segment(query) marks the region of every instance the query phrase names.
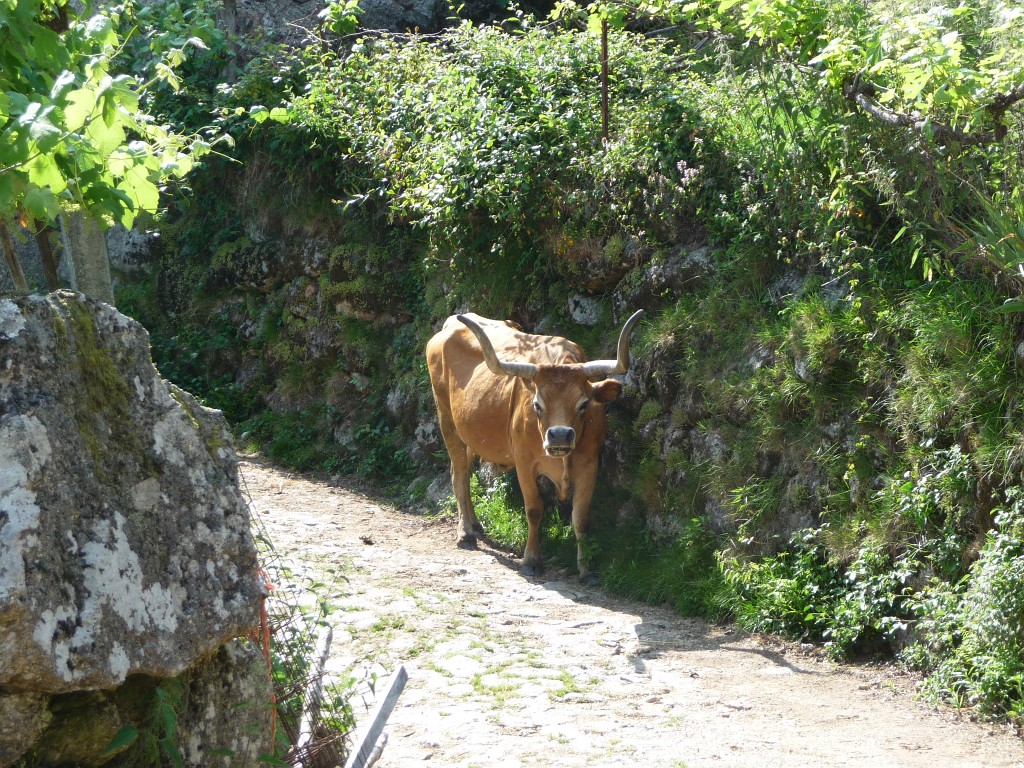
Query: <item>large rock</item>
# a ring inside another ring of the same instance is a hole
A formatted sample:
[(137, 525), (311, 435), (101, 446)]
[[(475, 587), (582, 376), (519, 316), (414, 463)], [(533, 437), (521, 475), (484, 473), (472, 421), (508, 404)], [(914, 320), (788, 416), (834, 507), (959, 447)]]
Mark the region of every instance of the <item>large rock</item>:
[(229, 643), (198, 665), (191, 673), (185, 710), (178, 715), (177, 727), (184, 765), (200, 768), (225, 768), (236, 765), (258, 765), (260, 755), (270, 751), (269, 736), (273, 730), (273, 699), (265, 658), (255, 642), (240, 638)]
[[(317, 0), (237, 0), (234, 23), (230, 31), (243, 37), (257, 40), (269, 38), (274, 41), (301, 44), (310, 38), (312, 34), (323, 34), (319, 14), (327, 3)], [(422, 32), (436, 32), (444, 27), (450, 12), (447, 0), (364, 0), (360, 4), (362, 11), (360, 18), (361, 26), (368, 30), (385, 30), (400, 32), (417, 29)]]
[(0, 691), (48, 693), (114, 688), (136, 672), (162, 678), (175, 677), (257, 623), (259, 600), (256, 557), (246, 507), (238, 488), (236, 457), (221, 413), (200, 407), (192, 397), (161, 379), (150, 360), (147, 331), (109, 306), (69, 291), (42, 296), (0, 299), (0, 649)]
[(23, 693), (0, 696), (0, 766), (10, 765), (26, 751), (46, 728), (53, 717), (48, 708), (48, 697), (40, 694)]
[(613, 295), (613, 305), (618, 313), (626, 314), (641, 308), (653, 311), (676, 299), (682, 292), (696, 290), (714, 274), (714, 264), (711, 257), (712, 251), (710, 246), (702, 244), (686, 248), (681, 248), (663, 258), (656, 257), (635, 269), (618, 284)]

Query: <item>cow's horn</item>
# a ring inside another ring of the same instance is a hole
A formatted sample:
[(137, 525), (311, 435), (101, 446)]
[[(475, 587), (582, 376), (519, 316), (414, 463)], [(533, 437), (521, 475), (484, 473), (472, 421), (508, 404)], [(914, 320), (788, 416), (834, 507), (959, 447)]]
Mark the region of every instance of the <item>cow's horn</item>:
[(595, 381), (612, 374), (622, 374), (627, 372), (629, 368), (629, 352), (631, 333), (634, 326), (644, 314), (644, 310), (638, 310), (625, 323), (619, 337), (617, 348), (617, 360), (598, 360), (585, 363), (582, 367), (584, 373), (590, 381)]
[(531, 363), (509, 362), (499, 360), (491, 342), (481, 327), (474, 321), (463, 315), (457, 315), (457, 319), (469, 328), (475, 335), (481, 347), (488, 368), (497, 375), (503, 375), (516, 376), (531, 380), (536, 377), (539, 367)]

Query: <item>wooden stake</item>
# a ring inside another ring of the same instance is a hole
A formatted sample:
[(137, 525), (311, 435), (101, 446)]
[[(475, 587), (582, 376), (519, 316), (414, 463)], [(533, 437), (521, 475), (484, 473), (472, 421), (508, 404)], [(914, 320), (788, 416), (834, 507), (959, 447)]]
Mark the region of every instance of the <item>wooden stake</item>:
[(408, 675), (403, 665), (400, 665), (390, 678), (378, 703), (365, 729), (355, 743), (344, 768), (366, 768), (371, 765), (371, 757), (374, 763), (381, 755), (374, 755), (376, 745), (386, 723), (408, 679)]
[(608, 59), (609, 55), (608, 48), (608, 19), (602, 19), (601, 26), (601, 105), (602, 127), (602, 142), (607, 143), (609, 139), (609, 78)]

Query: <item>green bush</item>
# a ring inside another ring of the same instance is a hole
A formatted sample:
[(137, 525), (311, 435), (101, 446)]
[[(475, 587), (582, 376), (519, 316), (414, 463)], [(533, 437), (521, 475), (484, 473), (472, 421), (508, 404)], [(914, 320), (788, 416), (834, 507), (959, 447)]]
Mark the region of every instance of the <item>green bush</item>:
[[(194, 176), (191, 203), (166, 229), (178, 250), (166, 258), (154, 292), (194, 328), (155, 332), (163, 369), (225, 407), (272, 456), (295, 466), (357, 472), (386, 481), (411, 475), (405, 435), (385, 421), (380, 393), (396, 381), (430, 408), (421, 349), (437, 319), (458, 307), (569, 329), (565, 294), (585, 288), (607, 309), (641, 292), (649, 272), (696, 242), (713, 245), (712, 263), (702, 281), (650, 297), (648, 325), (635, 347), (642, 391), (611, 413), (627, 486), (607, 493), (664, 520), (675, 534), (656, 538), (639, 519), (616, 526), (618, 511), (595, 504), (594, 548), (608, 584), (623, 593), (709, 615), (732, 614), (745, 626), (821, 641), (837, 656), (874, 655), (900, 649), (931, 674), (933, 691), (994, 713), (1019, 711), (1021, 670), (1014, 639), (1020, 527), (1013, 517), (1024, 459), (1024, 417), (1019, 382), (1020, 302), (994, 309), (1021, 292), (1021, 105), (997, 116), (982, 102), (1020, 82), (1018, 9), (995, 0), (917, 8), (908, 3), (701, 0), (686, 4), (648, 4), (684, 23), (677, 38), (655, 41), (621, 29), (611, 32), (611, 139), (601, 142), (596, 37), (519, 15), (497, 27), (461, 26), (436, 36), (365, 35), (334, 50), (268, 51), (214, 98), (245, 167)], [(263, 256), (235, 210), (251, 210), (284, 242), (295, 233), (330, 242), (321, 272), (289, 277), (291, 290), (258, 279)], [(211, 316), (240, 282), (260, 289), (246, 298), (245, 319), (260, 329), (250, 344), (264, 366), (244, 401), (234, 389), (230, 353), (249, 344)], [(521, 548), (526, 526), (511, 480), (489, 491), (473, 490), (484, 525), (503, 546)], [(923, 127), (883, 125), (847, 98), (852, 78), (873, 84), (876, 104), (929, 116)], [(544, 533), (561, 563), (575, 560), (571, 531), (551, 514)], [(368, 313), (382, 304), (408, 327), (397, 334), (340, 312)], [(961, 144), (948, 136), (996, 123), (1006, 132), (1000, 141)], [(589, 348), (603, 341), (601, 324), (576, 336)], [(188, 87), (200, 89), (209, 70), (197, 65)], [(1003, 502), (996, 530), (987, 537), (993, 505)], [(695, 46), (691, 23), (707, 29), (707, 40)]]
[(727, 590), (724, 594), (723, 605), (741, 625), (751, 630), (782, 633), (818, 641), (822, 640), (831, 624), (830, 615), (837, 600), (843, 593), (842, 578), (837, 568), (829, 562), (827, 552), (813, 531), (804, 531), (793, 538), (788, 549), (774, 556), (752, 561), (726, 556), (720, 557), (719, 564)]
[(926, 692), (960, 706), (975, 706), (984, 713), (1024, 718), (1024, 494), (1019, 487), (1007, 491), (1007, 503), (995, 512), (996, 527), (986, 538), (979, 557), (966, 578), (954, 584), (936, 580), (915, 602), (919, 618), (916, 629), (919, 640), (905, 652), (906, 659), (929, 673), (925, 685)]
[(393, 222), (409, 222), (429, 233), (435, 262), (492, 281), (492, 287), (516, 296), (518, 284), (535, 288), (552, 255), (571, 262), (581, 241), (609, 238), (620, 232), (668, 237), (694, 195), (695, 179), (678, 165), (690, 152), (693, 125), (675, 78), (667, 73), (667, 54), (656, 45), (625, 34), (615, 36), (612, 53), (615, 92), (612, 141), (605, 147), (601, 143), (596, 40), (583, 34), (551, 31), (522, 18), (516, 33), (466, 24), (437, 38), (407, 42), (387, 37), (361, 40), (347, 56), (312, 63), (309, 91), (295, 100), (292, 121), (316, 144), (329, 147), (346, 159), (338, 195), (347, 207), (384, 201)]
[(623, 595), (655, 604), (666, 604), (685, 614), (721, 618), (726, 612), (722, 603), (723, 586), (721, 574), (715, 566), (715, 553), (718, 542), (703, 518), (692, 518), (683, 523), (678, 535), (670, 537), (652, 537), (643, 525), (636, 521), (627, 522), (612, 529), (604, 529), (598, 534), (601, 545), (601, 568), (604, 584)]

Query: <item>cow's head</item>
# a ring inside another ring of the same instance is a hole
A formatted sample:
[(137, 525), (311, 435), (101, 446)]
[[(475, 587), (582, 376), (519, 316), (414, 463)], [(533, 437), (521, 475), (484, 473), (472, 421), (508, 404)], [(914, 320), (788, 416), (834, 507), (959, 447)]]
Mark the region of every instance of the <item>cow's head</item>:
[(588, 410), (593, 404), (606, 404), (618, 397), (622, 389), (621, 383), (606, 376), (625, 373), (628, 369), (630, 337), (633, 327), (644, 313), (640, 309), (626, 321), (618, 340), (617, 359), (558, 365), (540, 365), (528, 362), (500, 360), (486, 334), (480, 326), (469, 318), (459, 315), (458, 319), (472, 331), (480, 344), (488, 368), (495, 374), (519, 377), (526, 382), (533, 394), (532, 407), (537, 419), (545, 452), (552, 457), (566, 456), (575, 449), (577, 436), (582, 433)]

